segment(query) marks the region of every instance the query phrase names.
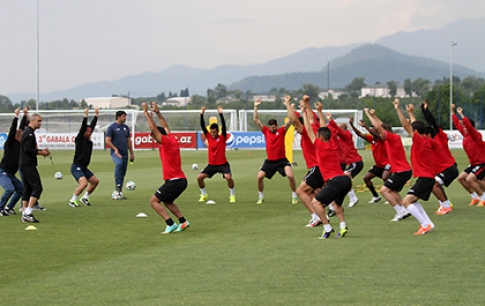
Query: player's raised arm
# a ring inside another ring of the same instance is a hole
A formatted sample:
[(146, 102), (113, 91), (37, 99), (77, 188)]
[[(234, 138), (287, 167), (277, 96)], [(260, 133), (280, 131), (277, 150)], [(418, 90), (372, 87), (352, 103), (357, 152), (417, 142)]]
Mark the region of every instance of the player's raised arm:
[[(297, 120), (297, 116), (295, 115), (295, 111), (290, 103), (291, 99), (291, 98), (288, 94), (283, 100), (283, 104), (285, 105), (287, 111), (287, 115), (290, 122), (294, 124)], [(289, 99), (285, 98), (288, 97), (289, 97)]]
[(399, 118), (401, 124), (406, 131), (411, 137), (413, 136), (413, 132), (410, 124), (408, 120), (405, 118), (403, 113), (400, 107), (400, 103), (399, 99), (396, 98), (393, 102), (395, 108)]
[(323, 114), (323, 106), (321, 102), (317, 102), (316, 104), (315, 102), (315, 108), (317, 111), (318, 116), (320, 125), (320, 127), (326, 127), (327, 125), (325, 118)]
[(170, 130), (168, 124), (165, 119), (164, 117), (159, 110), (158, 105), (157, 106), (156, 102), (151, 102), (150, 105), (151, 110), (157, 115), (160, 125), (162, 126), (167, 134), (170, 134)]
[[(303, 133), (303, 131), (305, 128), (303, 122), (303, 117), (299, 117), (296, 109), (294, 109), (294, 104), (291, 104), (291, 110), (292, 111), (288, 110), (288, 117), (291, 122), (292, 120), (292, 123), (295, 129), (299, 134)], [(300, 100), (298, 107), (301, 111), (304, 106), (303, 103), (303, 100)]]
[[(286, 106), (288, 114), (291, 112), (294, 112), (292, 108), (291, 107), (291, 103), (290, 105), (291, 99), (292, 99), (290, 95), (285, 95), (284, 99), (283, 100), (283, 104)], [(290, 118), (284, 125), (285, 131), (289, 128), (292, 123), (292, 121)]]
[(90, 125), (88, 126), (90, 126), (92, 131), (94, 132), (95, 127), (96, 127), (97, 122), (99, 113), (99, 109), (97, 108), (95, 108), (95, 114), (91, 121)]
[(381, 136), (382, 139), (386, 138), (385, 137), (386, 131), (382, 126), (383, 123), (382, 122), (377, 116), (375, 113), (375, 110), (373, 109), (364, 108), (364, 112), (368, 118), (371, 122), (371, 123), (377, 131)]
[(406, 111), (408, 112), (410, 120), (410, 123), (415, 122), (413, 121), (417, 121), (416, 120), (414, 113), (414, 106), (413, 104), (409, 104), (407, 105), (406, 106)]
[(201, 108), (200, 117), (200, 125), (202, 132), (202, 134), (205, 138), (205, 136), (208, 132), (208, 130), (207, 130), (204, 118), (204, 114), (206, 109), (203, 105)]
[(23, 110), (23, 116), (20, 123), (19, 129), (24, 130), (25, 128), (28, 124), (29, 116), (28, 117), (29, 108), (31, 108), (27, 105)]
[(263, 125), (260, 120), (259, 118), (258, 111), (258, 107), (261, 103), (261, 101), (259, 98), (254, 101), (254, 109), (253, 120), (260, 130), (263, 129)]
[(308, 118), (308, 114), (305, 107), (302, 113), (304, 124), (306, 130), (309, 137), (313, 144), (315, 141), (316, 137), (311, 124)]
[[(349, 123), (352, 129), (355, 133), (358, 136), (364, 139), (366, 139), (365, 135), (359, 130), (354, 126), (354, 122), (353, 118), (349, 118)], [(362, 121), (364, 120), (360, 120), (364, 125), (366, 124)]]
[(153, 121), (152, 117), (148, 111), (148, 107), (147, 103), (143, 102), (141, 105), (142, 109), (147, 120), (147, 122), (153, 137), (159, 142), (161, 142), (161, 134), (157, 127), (156, 123)]
[(221, 134), (225, 136), (227, 135), (227, 130), (225, 120), (223, 113), (223, 106), (219, 105), (217, 109), (221, 122)]

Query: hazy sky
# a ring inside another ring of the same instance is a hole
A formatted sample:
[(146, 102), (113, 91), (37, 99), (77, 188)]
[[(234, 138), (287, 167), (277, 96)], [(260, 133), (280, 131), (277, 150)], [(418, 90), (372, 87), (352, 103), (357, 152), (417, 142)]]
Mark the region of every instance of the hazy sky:
[[(226, 64), (256, 64), (279, 58), (309, 47), (337, 46), (363, 42), (373, 42), (380, 38), (397, 32), (439, 28), (448, 23), (465, 18), (485, 18), (485, 0), (410, 0), (404, 1), (372, 0), (213, 0), (39, 0), (40, 64), (40, 94), (65, 89), (92, 82), (115, 80), (128, 75), (134, 75), (149, 71), (156, 72), (175, 64), (204, 68), (211, 68)], [(16, 92), (36, 92), (37, 38), (37, 0), (0, 0), (0, 94), (6, 95)]]

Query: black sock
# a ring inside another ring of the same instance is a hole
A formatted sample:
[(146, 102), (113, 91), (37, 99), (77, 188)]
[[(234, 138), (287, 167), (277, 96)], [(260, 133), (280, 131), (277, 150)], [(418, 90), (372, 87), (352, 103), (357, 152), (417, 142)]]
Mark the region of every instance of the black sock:
[(186, 220), (183, 216), (179, 218), (179, 223), (183, 223), (187, 221)]
[(369, 187), (368, 188), (371, 192), (374, 197), (378, 197), (378, 195), (376, 191), (375, 190), (374, 186), (372, 185)]
[(172, 226), (174, 223), (174, 221), (170, 218), (166, 220), (165, 221), (168, 226)]

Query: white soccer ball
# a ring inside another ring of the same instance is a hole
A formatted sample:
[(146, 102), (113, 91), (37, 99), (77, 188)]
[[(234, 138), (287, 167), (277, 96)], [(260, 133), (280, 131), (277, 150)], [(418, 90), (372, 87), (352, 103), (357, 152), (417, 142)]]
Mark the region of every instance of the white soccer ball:
[(136, 188), (136, 186), (135, 182), (131, 181), (128, 181), (126, 184), (126, 188), (131, 191), (135, 190)]
[(112, 196), (112, 200), (120, 200), (122, 197), (122, 193), (116, 190), (114, 192), (113, 190)]
[(198, 164), (194, 163), (193, 165), (192, 163), (192, 169), (194, 170), (198, 170), (199, 169)]
[(63, 178), (63, 174), (60, 172), (56, 172), (54, 175), (55, 179), (60, 180)]

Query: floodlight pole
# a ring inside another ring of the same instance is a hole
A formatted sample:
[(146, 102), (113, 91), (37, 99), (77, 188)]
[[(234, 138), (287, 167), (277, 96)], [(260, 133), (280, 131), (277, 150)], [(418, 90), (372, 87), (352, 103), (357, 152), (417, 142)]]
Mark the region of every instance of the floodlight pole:
[(37, 0), (37, 45), (36, 43), (37, 48), (36, 57), (37, 55), (36, 62), (36, 110), (38, 113), (39, 107), (39, 89), (40, 85), (39, 77), (40, 73), (39, 64), (39, 21), (39, 0)]
[(450, 50), (450, 95), (450, 116), (449, 121), (450, 119), (449, 127), (450, 125), (450, 132), (452, 129), (453, 124), (452, 119), (451, 106), (453, 103), (453, 74), (452, 53), (453, 47), (457, 45), (457, 42), (451, 41)]

